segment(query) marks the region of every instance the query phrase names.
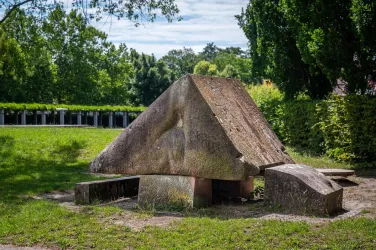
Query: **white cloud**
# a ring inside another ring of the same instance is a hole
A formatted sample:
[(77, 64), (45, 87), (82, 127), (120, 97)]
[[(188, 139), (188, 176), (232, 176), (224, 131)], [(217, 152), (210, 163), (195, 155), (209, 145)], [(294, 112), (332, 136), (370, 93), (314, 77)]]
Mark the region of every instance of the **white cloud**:
[[(139, 27), (135, 27), (133, 22), (126, 20), (117, 20), (115, 17), (111, 18), (104, 18), (98, 22), (92, 21), (91, 24), (108, 34), (108, 40), (115, 44), (126, 43), (129, 48), (133, 48), (140, 52), (151, 54), (152, 52), (158, 59), (166, 54), (169, 50), (176, 49), (180, 49), (184, 47), (190, 47), (199, 53), (207, 43), (214, 42), (217, 46), (222, 47), (233, 46), (247, 49), (247, 40), (241, 29), (240, 29), (234, 16), (240, 14), (242, 8), (245, 8), (250, 0), (229, 0), (225, 1), (205, 0), (174, 0), (180, 9), (180, 15), (184, 18), (181, 22), (176, 21), (169, 23), (165, 20), (159, 20), (154, 23), (145, 23)], [(71, 10), (73, 0), (63, 0), (65, 6), (67, 11)], [(87, 13), (95, 13), (94, 9), (89, 9)]]
[(247, 45), (247, 40), (241, 29), (240, 29), (234, 16), (240, 14), (242, 6), (244, 9), (249, 2), (248, 0), (228, 1), (217, 1), (207, 0), (203, 1), (191, 0), (176, 0), (181, 14), (185, 19), (179, 22), (168, 23), (167, 21), (157, 21), (154, 23), (144, 23), (144, 26), (135, 27), (133, 22), (125, 20), (103, 20), (97, 23), (91, 23), (95, 26), (108, 34), (108, 40), (116, 44), (126, 43), (128, 47), (133, 48), (140, 52), (151, 54), (152, 52), (158, 58), (166, 54), (169, 50), (176, 49), (180, 49), (184, 47), (190, 47), (198, 53), (208, 43), (213, 42), (220, 47), (234, 46), (246, 49)]

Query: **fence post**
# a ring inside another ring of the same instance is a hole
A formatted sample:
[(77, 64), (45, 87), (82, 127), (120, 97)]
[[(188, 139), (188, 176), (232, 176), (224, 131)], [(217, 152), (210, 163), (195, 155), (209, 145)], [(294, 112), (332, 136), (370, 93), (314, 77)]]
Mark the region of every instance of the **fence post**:
[(42, 125), (46, 125), (46, 111), (42, 110), (44, 111), (41, 111), (41, 123)]
[(77, 116), (77, 125), (81, 125), (81, 120), (82, 112), (80, 111), (78, 111)]
[(4, 125), (5, 122), (4, 109), (0, 109), (0, 125)]
[(98, 125), (98, 112), (96, 111), (94, 111), (94, 119), (93, 117), (94, 122), (94, 126), (97, 127)]
[(21, 114), (21, 125), (26, 125), (26, 110), (23, 110)]

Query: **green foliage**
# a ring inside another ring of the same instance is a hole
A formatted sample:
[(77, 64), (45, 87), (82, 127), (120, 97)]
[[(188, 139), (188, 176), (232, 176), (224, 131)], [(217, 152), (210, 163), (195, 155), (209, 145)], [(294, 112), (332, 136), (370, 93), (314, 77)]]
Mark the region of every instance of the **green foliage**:
[(304, 91), (308, 91), (309, 96), (314, 99), (322, 98), (332, 90), (333, 84), (323, 74), (320, 68), (316, 65), (310, 65), (302, 58), (300, 49), (297, 45), (297, 37), (287, 20), (285, 13), (280, 1), (270, 0), (251, 0), (245, 12), (238, 16), (239, 24), (242, 28), (249, 41), (250, 52), (250, 56), (252, 60), (252, 77), (272, 79), (285, 94), (285, 98), (292, 99), (300, 92)]
[(355, 95), (351, 95), (343, 97), (337, 96), (333, 96), (326, 100), (320, 101), (308, 100), (303, 97), (297, 100), (285, 101), (282, 100), (282, 94), (272, 87), (260, 86), (254, 86), (249, 89), (251, 95), (278, 136), (284, 143), (300, 148), (305, 148), (317, 154), (325, 153), (329, 156), (337, 160), (348, 161), (364, 161), (371, 162), (376, 161), (376, 116), (374, 115), (376, 111), (376, 98), (368, 96)]
[(135, 78), (133, 82), (130, 87), (130, 97), (133, 104), (138, 105), (143, 105), (148, 106), (164, 92), (176, 79), (176, 77), (172, 71), (166, 67), (166, 64), (161, 60), (157, 61), (154, 55), (150, 56), (142, 53), (141, 55), (132, 49), (130, 57), (134, 67), (135, 74)]
[(181, 50), (173, 50), (169, 51), (166, 55), (161, 58), (161, 60), (165, 62), (167, 67), (174, 72), (174, 73), (178, 78), (181, 77), (186, 74), (190, 74), (193, 73), (195, 65), (198, 63), (199, 59), (197, 55), (195, 53), (191, 48), (185, 48), (185, 47)]
[(337, 79), (343, 79), (347, 84), (347, 92), (352, 93), (365, 93), (369, 87), (367, 81), (376, 79), (375, 69), (376, 65), (376, 44), (370, 41), (375, 41), (376, 27), (376, 5), (375, 1), (351, 0), (344, 1), (340, 0), (331, 1), (317, 0), (304, 1), (300, 0), (251, 0), (245, 12), (238, 16), (239, 24), (243, 29), (249, 41), (251, 58), (253, 63), (252, 72), (254, 76), (268, 78), (277, 83), (281, 90), (285, 92), (285, 97), (291, 99), (300, 91), (306, 91), (312, 99), (321, 99), (331, 92), (336, 83)]
[(194, 74), (208, 75), (215, 76), (219, 75), (219, 73), (215, 64), (211, 64), (210, 62), (206, 61), (200, 61), (194, 68)]
[(123, 106), (112, 106), (108, 105), (104, 106), (92, 106), (76, 105), (54, 104), (22, 103), (0, 103), (0, 109), (17, 110), (56, 110), (56, 108), (65, 108), (71, 111), (123, 111), (138, 112), (143, 111), (147, 108), (143, 107)]

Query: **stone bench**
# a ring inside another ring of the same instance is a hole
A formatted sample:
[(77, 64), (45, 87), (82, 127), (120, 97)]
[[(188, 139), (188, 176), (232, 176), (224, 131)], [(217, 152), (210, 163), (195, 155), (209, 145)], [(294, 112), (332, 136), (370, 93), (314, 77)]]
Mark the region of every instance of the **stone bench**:
[(75, 200), (77, 204), (87, 204), (91, 203), (95, 201), (101, 201), (114, 200), (123, 197), (132, 197), (138, 195), (139, 182), (140, 178), (139, 176), (134, 176), (130, 177), (126, 177), (96, 181), (76, 183), (75, 188)]

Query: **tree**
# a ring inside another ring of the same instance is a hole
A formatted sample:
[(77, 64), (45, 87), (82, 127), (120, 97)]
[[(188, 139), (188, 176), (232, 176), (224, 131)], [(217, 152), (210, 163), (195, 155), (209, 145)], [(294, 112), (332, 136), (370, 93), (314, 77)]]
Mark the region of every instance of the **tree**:
[(240, 24), (249, 40), (251, 56), (253, 63), (252, 74), (269, 78), (286, 92), (286, 97), (292, 97), (299, 91), (307, 91), (312, 98), (321, 98), (331, 91), (336, 82), (340, 78), (347, 82), (347, 88), (348, 92), (365, 93), (368, 87), (367, 81), (376, 77), (376, 46), (374, 42), (376, 30), (376, 1), (362, 0), (337, 0), (333, 1), (315, 0), (269, 0), (265, 1), (257, 0), (251, 0), (246, 10), (238, 18)]
[[(96, 0), (74, 0), (71, 7), (84, 15), (86, 21), (95, 18), (100, 19), (105, 13), (114, 16), (118, 19), (125, 18), (134, 21), (136, 25), (137, 25), (144, 21), (154, 21), (159, 13), (166, 17), (169, 22), (179, 13), (177, 6), (174, 2), (174, 0), (152, 0), (148, 1), (140, 0), (104, 0), (100, 1)], [(45, 17), (47, 12), (53, 11), (56, 8), (62, 8), (63, 4), (55, 1), (41, 0), (0, 0), (0, 8), (4, 10), (4, 14), (0, 20), (0, 26), (11, 16), (14, 11), (18, 10), (22, 7), (27, 13), (31, 13), (41, 18)], [(94, 12), (95, 14), (89, 14), (89, 8), (90, 9), (94, 9), (90, 13)]]
[(376, 37), (376, 2), (365, 0), (336, 0), (332, 1), (316, 0), (303, 1), (301, 0), (286, 0), (281, 1), (284, 15), (294, 33), (303, 60), (312, 67), (320, 68), (331, 81), (341, 78), (348, 83), (347, 88), (349, 92), (366, 92), (368, 85), (368, 79), (373, 78), (376, 68), (376, 46), (374, 42)]
[(271, 79), (284, 92), (286, 98), (292, 98), (301, 91), (307, 91), (312, 98), (321, 98), (332, 90), (334, 82), (330, 82), (328, 78), (323, 74), (322, 70), (315, 65), (310, 65), (303, 60), (302, 56), (292, 29), (285, 17), (278, 0), (252, 0), (249, 4), (245, 12), (238, 16), (239, 23), (249, 40), (250, 54), (252, 61), (252, 76)]
[(220, 74), (221, 77), (232, 78), (239, 78), (239, 74), (237, 70), (236, 71), (235, 67), (230, 64), (228, 64)]
[(202, 60), (204, 61), (200, 61), (194, 68), (194, 74), (209, 75), (214, 76), (218, 76), (219, 74), (218, 69), (217, 71), (217, 66), (214, 64), (209, 63), (211, 62), (206, 61)]
[(135, 105), (143, 105), (148, 106), (166, 90), (176, 79), (176, 77), (171, 70), (167, 68), (165, 63), (161, 60), (157, 61), (153, 54), (151, 57), (142, 53), (141, 55), (134, 50), (132, 48), (130, 56), (134, 68), (135, 74), (134, 82), (130, 86), (130, 94), (131, 102)]
[(160, 60), (164, 61), (169, 69), (173, 71), (179, 77), (180, 77), (188, 73), (193, 73), (195, 65), (198, 63), (199, 59), (197, 55), (195, 53), (191, 48), (184, 48), (180, 50), (172, 50), (167, 53), (167, 55), (163, 56)]
[(201, 60), (209, 61), (209, 62), (213, 63), (215, 56), (216, 58), (217, 53), (218, 53), (223, 49), (221, 49), (218, 47), (212, 42), (213, 43), (208, 43), (203, 49), (201, 53), (199, 53), (199, 56)]

